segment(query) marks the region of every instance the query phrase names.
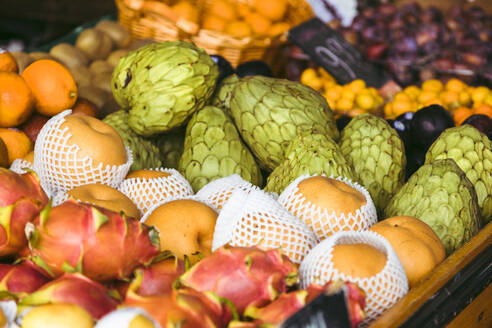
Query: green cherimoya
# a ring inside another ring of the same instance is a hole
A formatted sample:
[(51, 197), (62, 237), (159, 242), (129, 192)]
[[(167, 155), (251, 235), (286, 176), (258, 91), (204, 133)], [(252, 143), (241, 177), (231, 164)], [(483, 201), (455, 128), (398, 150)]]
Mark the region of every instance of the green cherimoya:
[(219, 108), (214, 106), (205, 106), (193, 115), (187, 126), (183, 154), (179, 162), (179, 170), (190, 183), (194, 190), (197, 191), (207, 183), (218, 178), (225, 177), (237, 173), (245, 179), (253, 184), (261, 186), (262, 182), (262, 177), (258, 166), (252, 154), (242, 141), (232, 120), (226, 113)]
[(222, 109), (230, 115), (230, 101), (232, 97), (232, 93), (235, 87), (240, 80), (236, 73), (225, 78), (220, 82), (211, 98), (210, 97), (209, 103), (210, 105), (218, 107)]
[(306, 133), (298, 136), (292, 140), (285, 152), (285, 159), (272, 171), (268, 177), (265, 190), (271, 192), (276, 192), (280, 194), (290, 183), (298, 177), (304, 174), (324, 174), (328, 176), (332, 175), (336, 177), (342, 176), (354, 180), (353, 168), (344, 157), (338, 145), (330, 138), (324, 135), (315, 133), (311, 134)]
[(203, 107), (213, 93), (218, 76), (218, 70), (217, 66), (206, 52), (192, 43), (183, 41), (164, 41), (166, 42), (149, 44), (134, 51), (119, 60), (112, 77), (112, 90), (116, 100), (124, 109), (129, 109), (129, 125), (138, 134), (148, 136), (168, 131), (182, 124), (197, 110)]
[(404, 145), (397, 132), (383, 119), (370, 114), (363, 114), (354, 117), (341, 133), (340, 146), (343, 155), (354, 169), (355, 177), (369, 192), (374, 202), (379, 213), (383, 210), (391, 198), (404, 183), (406, 160)]
[(183, 152), (184, 146), (185, 130), (184, 126), (174, 130), (173, 131), (157, 135), (154, 140), (156, 144), (159, 149), (160, 157), (163, 167), (167, 168), (171, 168), (178, 169), (178, 164)]
[(159, 148), (150, 140), (143, 137), (135, 133), (128, 125), (128, 111), (120, 110), (107, 115), (103, 120), (104, 122), (112, 126), (119, 133), (123, 140), (125, 145), (131, 149), (133, 157), (133, 163), (130, 169), (132, 171), (136, 170), (161, 167), (162, 165)]
[(485, 223), (489, 222), (492, 217), (492, 143), (487, 136), (481, 133), (475, 128), (470, 125), (465, 125), (448, 129), (443, 132), (431, 146), (426, 154), (426, 158), (425, 163), (429, 163), (437, 159), (452, 158), (463, 171), (474, 186), (477, 195), (482, 217)]
[(460, 247), (480, 230), (482, 223), (476, 192), (472, 184), (465, 174), (452, 159), (441, 159), (422, 166), (415, 172), (390, 201), (384, 212), (385, 218), (403, 215), (416, 217), (428, 224), (440, 238), (448, 255)]
[(332, 112), (325, 99), (317, 92), (309, 87), (299, 83), (283, 79), (278, 79), (262, 76), (248, 76), (241, 79), (233, 90), (230, 102), (231, 113), (241, 135), (259, 161), (260, 166), (268, 170), (272, 170), (284, 160), (284, 150), (293, 138), (306, 131), (321, 133), (338, 141), (339, 135)]

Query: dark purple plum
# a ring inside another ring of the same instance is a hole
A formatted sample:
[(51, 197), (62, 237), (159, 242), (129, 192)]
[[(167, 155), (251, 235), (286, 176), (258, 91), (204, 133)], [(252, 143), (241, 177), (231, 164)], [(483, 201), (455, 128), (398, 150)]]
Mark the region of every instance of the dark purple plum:
[(422, 108), (415, 113), (410, 123), (410, 134), (412, 143), (422, 149), (428, 150), (428, 148), (446, 128), (454, 127), (454, 122), (449, 112), (440, 105), (435, 104)]
[(249, 61), (239, 64), (236, 68), (236, 72), (239, 77), (259, 75), (270, 77), (274, 76), (273, 72), (269, 64), (264, 61), (260, 60), (253, 60)]
[(392, 126), (398, 133), (400, 137), (403, 141), (407, 148), (410, 144), (410, 130), (411, 126), (410, 123), (415, 113), (413, 112), (407, 112), (400, 115), (390, 122), (390, 126)]
[(226, 77), (235, 73), (235, 71), (231, 64), (228, 60), (223, 57), (219, 55), (210, 55), (211, 59), (217, 64), (219, 71), (218, 83), (223, 79)]
[(407, 181), (410, 176), (423, 165), (425, 161), (426, 149), (413, 145), (408, 146), (410, 147), (406, 147), (406, 154), (407, 162), (405, 170), (405, 181)]
[(492, 139), (492, 120), (489, 116), (482, 114), (475, 114), (470, 116), (464, 121), (463, 121), (462, 125), (467, 124), (471, 125), (478, 129), (479, 131), (488, 136), (489, 139)]
[(336, 119), (336, 123), (337, 127), (340, 132), (346, 127), (351, 120), (352, 118), (348, 116), (343, 115)]

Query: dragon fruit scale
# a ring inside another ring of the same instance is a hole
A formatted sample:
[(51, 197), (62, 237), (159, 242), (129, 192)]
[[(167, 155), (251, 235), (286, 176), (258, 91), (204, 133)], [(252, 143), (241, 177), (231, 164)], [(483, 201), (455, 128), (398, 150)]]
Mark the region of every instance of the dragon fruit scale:
[(91, 280), (83, 275), (78, 273), (68, 273), (46, 284), (35, 292), (22, 299), (19, 303), (20, 307), (57, 303), (65, 303), (77, 305), (85, 309), (94, 319), (98, 319), (110, 312), (116, 309), (119, 302), (110, 296), (107, 290), (103, 285)]
[(28, 222), (32, 222), (49, 201), (48, 197), (41, 187), (39, 178), (33, 171), (29, 171), (23, 174), (19, 174), (5, 168), (0, 168), (0, 256), (10, 255), (18, 252), (27, 245), (27, 240), (24, 232), (25, 226)]
[(281, 293), (286, 292), (288, 286), (295, 284), (298, 279), (298, 273), (296, 265), (289, 260), (287, 256), (281, 254), (280, 250), (274, 249), (265, 251), (256, 247), (231, 247), (226, 245), (217, 250), (209, 256), (203, 259), (180, 277), (179, 284), (201, 291), (211, 291), (222, 297), (229, 299), (241, 315), (247, 306), (263, 306), (272, 301)]
[(152, 227), (141, 224), (138, 220), (104, 208), (79, 202), (70, 199), (59, 205), (54, 207), (47, 205), (33, 223), (26, 224), (26, 233), (28, 237), (32, 260), (54, 276), (59, 276), (65, 272), (79, 272), (96, 281), (108, 281), (112, 279), (126, 279), (138, 265), (148, 265), (159, 252), (159, 240), (157, 231)]

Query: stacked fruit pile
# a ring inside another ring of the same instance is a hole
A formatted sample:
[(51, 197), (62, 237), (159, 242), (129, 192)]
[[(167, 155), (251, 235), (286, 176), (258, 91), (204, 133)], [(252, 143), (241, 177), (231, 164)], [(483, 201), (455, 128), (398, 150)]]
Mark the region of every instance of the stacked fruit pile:
[[(5, 214), (0, 230), (0, 255), (20, 260), (5, 267), (3, 290), (14, 301), (2, 306), (14, 306), (23, 327), (41, 327), (42, 317), (80, 323), (82, 327), (129, 326), (140, 320), (150, 327), (257, 327), (267, 323), (277, 325), (325, 290), (344, 289), (354, 328), (359, 322), (370, 323), (433, 271), (442, 261), (469, 240), (492, 218), (492, 142), (471, 125), (444, 129), (426, 139), (425, 163), (405, 181), (407, 162), (405, 140), (387, 121), (368, 112), (354, 117), (340, 132), (325, 97), (301, 83), (264, 76), (221, 75), (220, 83), (218, 64), (203, 50), (186, 41), (151, 43), (127, 54), (118, 61), (111, 80), (112, 94), (122, 109), (101, 119), (64, 110), (51, 118), (42, 127), (35, 142), (33, 158), (14, 169), (0, 171), (0, 198)], [(180, 147), (173, 152), (177, 170), (169, 168), (162, 153), (177, 135)], [(31, 283), (19, 283), (13, 278), (26, 274)], [(39, 60), (30, 65), (56, 63), (49, 60)], [(120, 303), (124, 309), (114, 311)]]

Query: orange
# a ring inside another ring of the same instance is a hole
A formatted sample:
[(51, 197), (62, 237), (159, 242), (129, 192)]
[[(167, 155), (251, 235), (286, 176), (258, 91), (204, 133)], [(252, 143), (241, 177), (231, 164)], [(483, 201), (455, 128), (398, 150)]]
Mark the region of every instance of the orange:
[(218, 16), (206, 16), (203, 21), (202, 24), (202, 28), (208, 30), (223, 32), (225, 29), (227, 22), (226, 20)]
[(224, 32), (236, 38), (243, 38), (251, 36), (253, 31), (252, 30), (251, 26), (247, 23), (243, 21), (230, 21), (226, 26)]
[(273, 21), (279, 21), (284, 17), (287, 10), (287, 0), (255, 0), (254, 2), (256, 10), (261, 14), (266, 17)]
[(56, 61), (48, 59), (42, 59), (32, 63), (23, 71), (22, 75), (31, 89), (34, 95), (37, 110), (40, 114), (48, 116), (53, 116), (61, 112), (66, 109), (70, 109), (75, 103), (77, 99), (77, 88), (76, 83), (72, 75), (66, 67)]
[(238, 2), (236, 4), (236, 9), (238, 16), (243, 18), (245, 17), (252, 12), (253, 9), (247, 4), (246, 3)]
[(23, 131), (13, 128), (0, 128), (0, 137), (4, 142), (7, 147), (8, 155), (8, 160), (10, 166), (15, 159), (22, 158), (28, 154), (33, 148), (32, 142)]
[(23, 78), (15, 72), (0, 72), (0, 127), (15, 127), (25, 122), (34, 110), (34, 97), (29, 87)]
[(254, 35), (255, 34), (261, 36), (268, 34), (269, 30), (271, 26), (271, 22), (269, 19), (262, 15), (256, 12), (252, 12), (246, 16), (244, 18), (247, 23), (252, 27)]
[(0, 49), (0, 72), (4, 71), (17, 73), (18, 71), (18, 67), (17, 62), (14, 56), (9, 52), (1, 48)]
[(462, 106), (456, 109), (453, 114), (453, 119), (455, 123), (457, 126), (461, 125), (462, 122), (471, 115), (473, 114), (473, 112), (470, 108)]
[(290, 25), (288, 23), (284, 22), (280, 22), (278, 23), (272, 24), (271, 28), (269, 30), (268, 34), (271, 36), (276, 36), (285, 32), (289, 30), (290, 29)]
[(179, 17), (192, 22), (198, 23), (199, 17), (199, 13), (197, 10), (190, 2), (186, 1), (179, 1), (174, 6), (173, 4), (172, 9), (176, 14)]
[(489, 116), (491, 119), (492, 117), (492, 106), (485, 104), (483, 104), (478, 106), (473, 109), (473, 114), (483, 114)]
[(447, 90), (456, 92), (457, 93), (464, 91), (466, 87), (466, 84), (460, 80), (456, 78), (452, 78), (446, 82), (445, 87)]
[(237, 14), (235, 8), (235, 7), (231, 2), (224, 0), (215, 0), (217, 1), (213, 1), (209, 10), (209, 15), (217, 16), (222, 18), (228, 21), (232, 21), (237, 19)]
[(430, 79), (423, 82), (421, 87), (423, 91), (429, 91), (437, 93), (441, 91), (444, 87), (444, 86), (441, 81), (440, 81), (436, 79)]

